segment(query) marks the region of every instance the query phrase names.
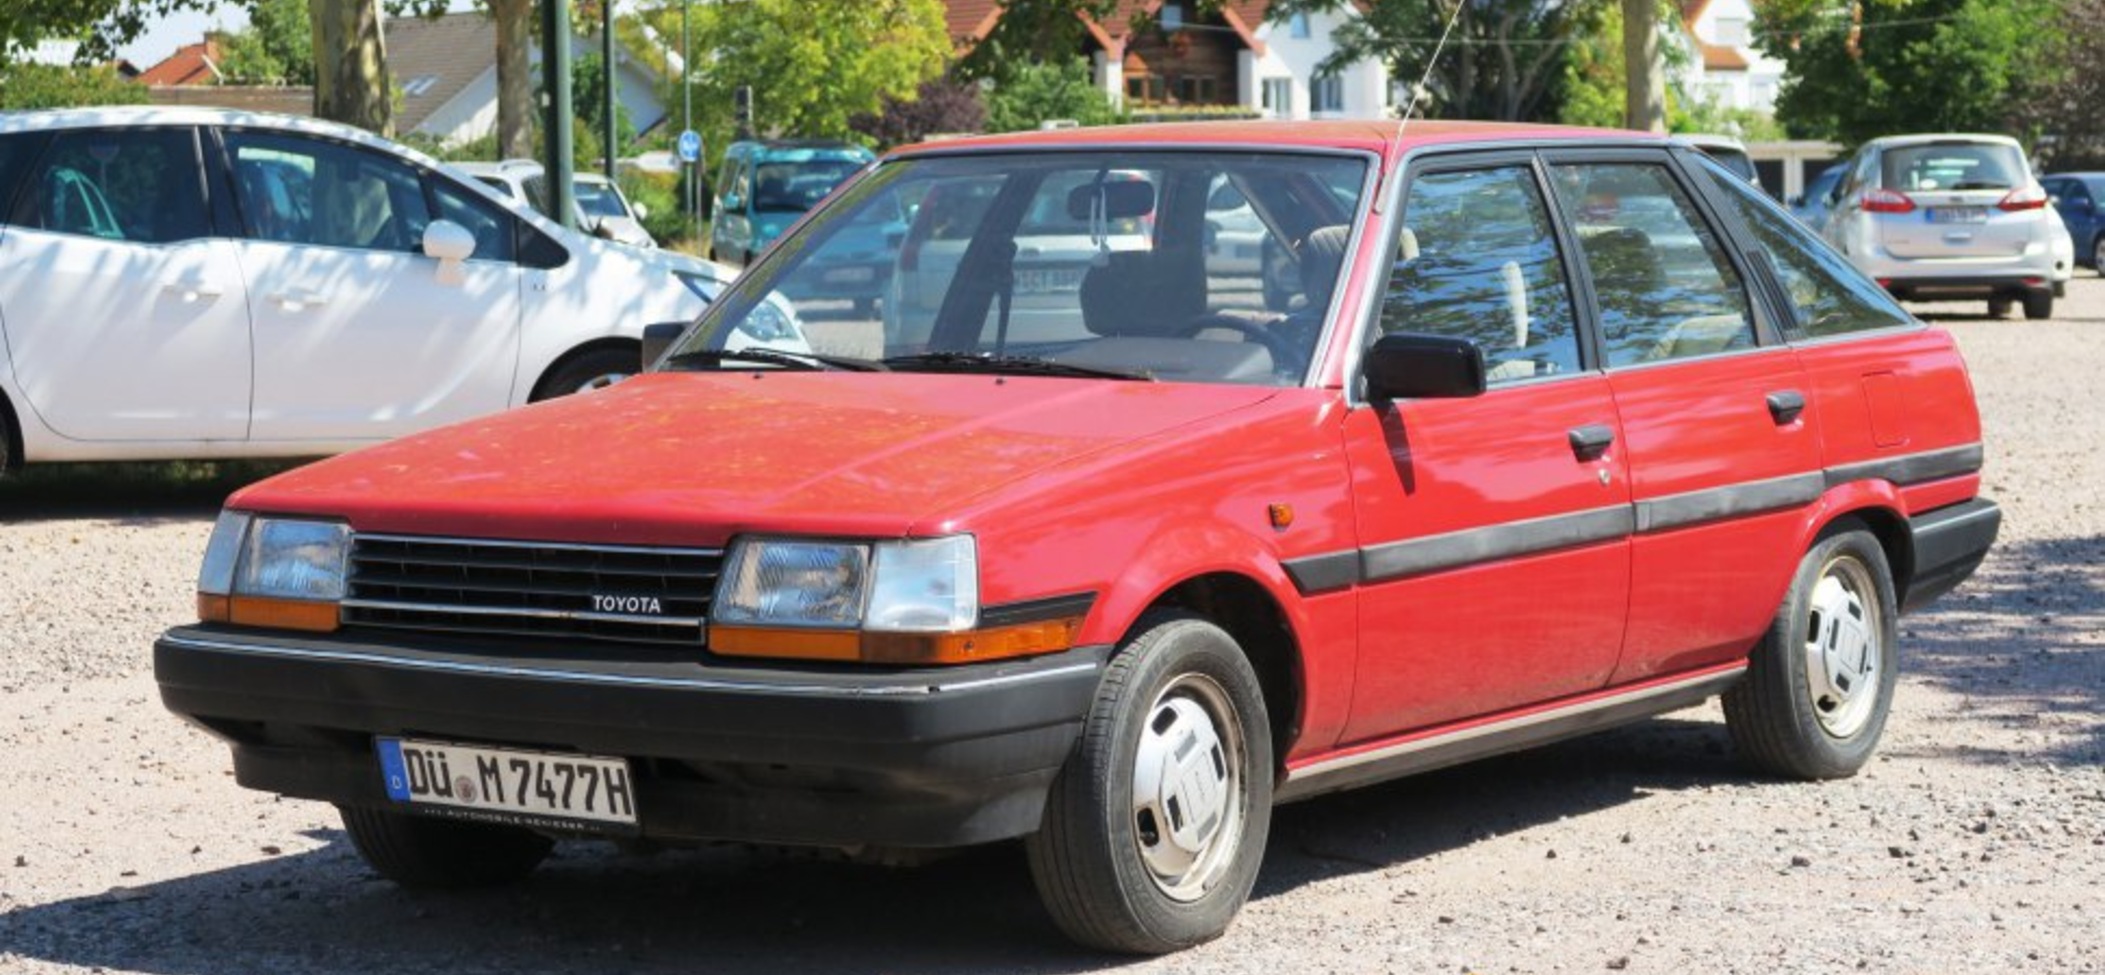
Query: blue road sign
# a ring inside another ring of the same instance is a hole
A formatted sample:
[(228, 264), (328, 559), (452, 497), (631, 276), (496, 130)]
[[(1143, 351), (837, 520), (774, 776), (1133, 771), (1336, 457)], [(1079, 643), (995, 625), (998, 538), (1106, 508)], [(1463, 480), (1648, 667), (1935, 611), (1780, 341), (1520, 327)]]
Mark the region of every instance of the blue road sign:
[(694, 163), (701, 157), (703, 144), (700, 136), (695, 130), (685, 130), (678, 137), (676, 144), (676, 151), (679, 157), (683, 162)]

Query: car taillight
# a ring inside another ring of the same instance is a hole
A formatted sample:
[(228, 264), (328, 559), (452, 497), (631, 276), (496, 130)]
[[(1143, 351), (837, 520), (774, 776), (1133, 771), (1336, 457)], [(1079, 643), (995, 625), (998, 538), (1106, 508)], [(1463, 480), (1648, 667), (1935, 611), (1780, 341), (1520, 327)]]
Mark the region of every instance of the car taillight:
[(2023, 211), (2044, 208), (2049, 198), (2042, 188), (2036, 186), (2014, 189), (1996, 204), (1998, 209), (2008, 212)]
[(1875, 213), (1904, 214), (1915, 210), (1915, 204), (1906, 194), (1890, 189), (1877, 188), (1866, 190), (1861, 197), (1861, 206), (1864, 211)]

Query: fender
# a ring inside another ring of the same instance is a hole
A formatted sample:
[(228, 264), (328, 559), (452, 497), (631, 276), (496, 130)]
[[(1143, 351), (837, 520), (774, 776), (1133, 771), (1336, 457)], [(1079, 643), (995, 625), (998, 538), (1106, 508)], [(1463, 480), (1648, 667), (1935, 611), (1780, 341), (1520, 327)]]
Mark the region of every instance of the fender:
[(1797, 526), (1796, 551), (1804, 552), (1810, 549), (1821, 531), (1838, 518), (1862, 512), (1874, 512), (1873, 530), (1877, 531), (1881, 526), (1878, 521), (1883, 520), (1902, 529), (1894, 538), (1880, 531), (1882, 541), (1890, 548), (1898, 547), (1900, 558), (1895, 560), (1896, 586), (1904, 591), (1911, 566), (1911, 554), (1908, 550), (1906, 505), (1900, 491), (1891, 481), (1869, 479), (1846, 482), (1829, 488), (1803, 512)]

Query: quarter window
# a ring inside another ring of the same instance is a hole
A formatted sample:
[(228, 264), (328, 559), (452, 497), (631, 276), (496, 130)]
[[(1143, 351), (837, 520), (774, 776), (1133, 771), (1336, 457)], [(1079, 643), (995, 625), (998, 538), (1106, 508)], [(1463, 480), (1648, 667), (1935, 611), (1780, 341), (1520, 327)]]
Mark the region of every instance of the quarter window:
[(1846, 259), (1814, 238), (1805, 227), (1750, 185), (1714, 174), (1714, 181), (1725, 188), (1724, 199), (1752, 232), (1784, 292), (1792, 314), (1784, 329), (1791, 339), (1814, 338), (1909, 324), (1913, 320), (1891, 296), (1852, 268)]
[(413, 253), (420, 249), (424, 230), (432, 219), (418, 172), (406, 164), (371, 152), (317, 140), (231, 131), (226, 138), (233, 160), (237, 195), (249, 238), (256, 240)]
[(1608, 364), (1612, 367), (1716, 353), (1754, 346), (1755, 340), (1746, 292), (1722, 246), (1665, 168), (1661, 165), (1615, 163), (1559, 165), (1552, 170), (1560, 202), (1576, 232), (1594, 287)]
[(15, 224), (60, 233), (147, 244), (162, 244), (210, 236), (194, 129), (179, 129), (74, 130), (58, 133), (18, 199)]
[(1549, 213), (1529, 166), (1511, 166), (1484, 170), (1427, 174), (1414, 178), (1406, 198), (1397, 256), (1381, 307), (1380, 330), (1469, 339), (1483, 351), (1492, 385), (1577, 371), (1581, 361), (1573, 305), (1556, 245)]

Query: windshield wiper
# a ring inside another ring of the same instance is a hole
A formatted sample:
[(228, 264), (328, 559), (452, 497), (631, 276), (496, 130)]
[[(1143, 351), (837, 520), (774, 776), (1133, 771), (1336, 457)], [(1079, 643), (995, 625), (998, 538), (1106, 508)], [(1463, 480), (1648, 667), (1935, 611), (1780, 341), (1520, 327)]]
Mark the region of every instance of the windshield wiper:
[(952, 351), (938, 351), (887, 357), (882, 363), (895, 369), (966, 372), (997, 374), (1018, 374), (1139, 381), (1156, 381), (1150, 373), (1066, 363), (1038, 357)]
[(692, 350), (674, 355), (667, 360), (666, 365), (675, 368), (691, 364), (713, 364), (736, 361), (767, 364), (810, 371), (889, 371), (886, 364), (864, 359), (759, 347), (735, 350), (729, 349)]

